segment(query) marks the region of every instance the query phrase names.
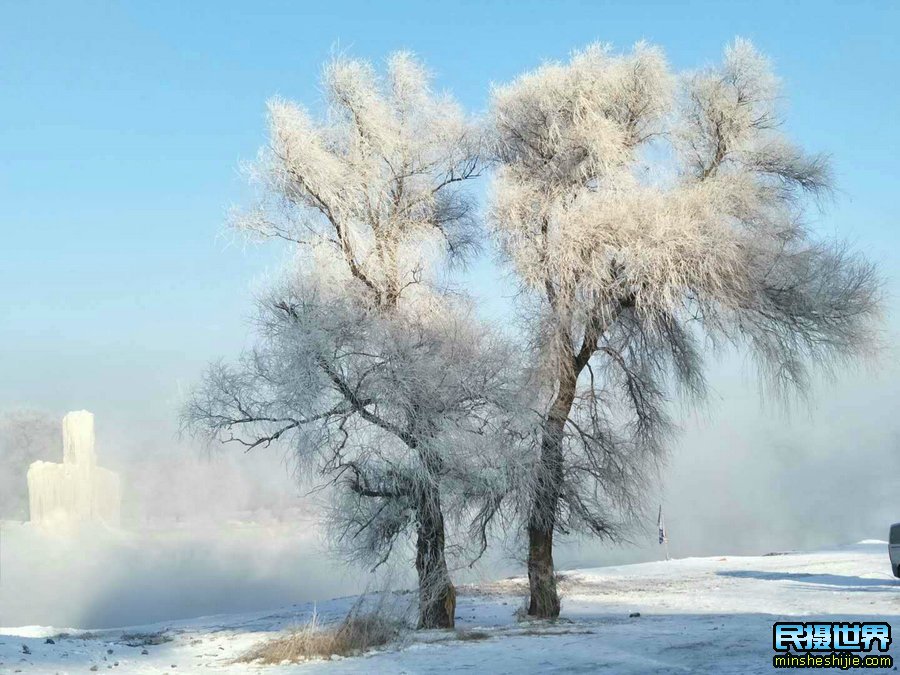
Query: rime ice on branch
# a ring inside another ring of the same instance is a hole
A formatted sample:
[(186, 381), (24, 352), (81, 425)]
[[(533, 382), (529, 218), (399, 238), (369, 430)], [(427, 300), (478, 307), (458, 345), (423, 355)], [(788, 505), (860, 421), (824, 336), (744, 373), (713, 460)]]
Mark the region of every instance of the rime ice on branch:
[(441, 276), (448, 264), (464, 262), (478, 247), (480, 234), (474, 197), (464, 184), (481, 173), (482, 132), (450, 97), (434, 92), (426, 68), (408, 53), (392, 55), (384, 75), (364, 61), (340, 57), (325, 67), (322, 88), (329, 108), (319, 120), (297, 104), (277, 99), (269, 103), (271, 138), (254, 170), (261, 188), (260, 204), (235, 218), (235, 225), (256, 237), (281, 239), (298, 252), (285, 278), (260, 302), (260, 343), (234, 366), (215, 363), (185, 409), (185, 424), (205, 435), (249, 449), (280, 443), (292, 444), (298, 468), (320, 476), (334, 498), (330, 519), (334, 541), (350, 558), (377, 568), (408, 543), (415, 546), (414, 564), (419, 581), (419, 627), (452, 629), (455, 619), (455, 593), (449, 569), (470, 539), (486, 544), (485, 537), (454, 536), (474, 510), (489, 524), (502, 488), (503, 471), (496, 467), (501, 435), (495, 411), (505, 403), (509, 357), (502, 339), (475, 317), (467, 300), (447, 290)]
[(45, 523), (69, 520), (82, 521), (100, 521), (110, 524), (118, 524), (120, 519), (121, 490), (119, 477), (116, 473), (98, 466), (94, 445), (94, 415), (87, 411), (75, 411), (67, 414), (63, 419), (63, 464), (40, 461), (31, 464), (27, 476), (29, 494), (30, 520), (35, 523)]
[(554, 535), (581, 532), (612, 539), (641, 516), (642, 498), (674, 436), (668, 408), (679, 394), (688, 402), (704, 398), (706, 364), (721, 346), (744, 350), (755, 359), (764, 383), (776, 395), (808, 392), (813, 372), (830, 371), (871, 353), (879, 341), (880, 279), (874, 266), (839, 241), (819, 238), (808, 225), (807, 210), (831, 195), (830, 169), (825, 156), (805, 153), (783, 130), (778, 82), (767, 59), (747, 41), (738, 39), (726, 49), (722, 65), (678, 76), (671, 72), (661, 50), (642, 43), (622, 56), (599, 44), (574, 54), (568, 63), (548, 63), (493, 91), (490, 116), (496, 169), (488, 217), (497, 239), (524, 292), (520, 297), (531, 321), (531, 360), (537, 381), (535, 409), (541, 412), (539, 458), (520, 483), (529, 540), (530, 615), (549, 619), (561, 611), (552, 556)]

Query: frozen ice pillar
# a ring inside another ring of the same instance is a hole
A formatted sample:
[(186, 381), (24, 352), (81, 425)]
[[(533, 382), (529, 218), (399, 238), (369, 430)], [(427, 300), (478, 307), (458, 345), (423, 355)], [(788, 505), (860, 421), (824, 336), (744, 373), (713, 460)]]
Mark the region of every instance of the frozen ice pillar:
[(40, 461), (32, 463), (27, 474), (31, 522), (42, 523), (77, 520), (82, 521), (100, 521), (113, 525), (119, 524), (121, 495), (119, 478), (116, 473), (97, 466), (96, 454), (94, 448), (94, 415), (87, 411), (68, 412), (63, 419), (63, 464)]

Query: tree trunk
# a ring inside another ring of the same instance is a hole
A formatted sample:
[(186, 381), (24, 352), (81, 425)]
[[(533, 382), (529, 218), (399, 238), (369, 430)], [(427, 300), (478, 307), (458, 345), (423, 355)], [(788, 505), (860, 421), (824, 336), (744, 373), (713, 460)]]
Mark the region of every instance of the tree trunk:
[(528, 611), (528, 615), (538, 618), (557, 618), (560, 612), (560, 602), (556, 586), (553, 557), (552, 558), (553, 529), (542, 525), (529, 524), (528, 532), (529, 540), (528, 574), (530, 590), (530, 601)]
[(418, 512), (418, 524), (416, 566), (419, 582), (419, 596), (420, 604), (418, 629), (453, 628), (455, 621), (456, 593), (450, 578), (445, 556), (445, 533), (439, 495), (433, 494), (423, 496)]
[(551, 420), (545, 429), (540, 461), (540, 472), (528, 526), (529, 547), (528, 572), (530, 591), (529, 615), (539, 618), (557, 618), (560, 611), (560, 602), (557, 590), (552, 552), (554, 530), (562, 480), (562, 455), (561, 448), (562, 424)]
[[(568, 348), (557, 373), (556, 394), (544, 424), (540, 458), (534, 498), (528, 524), (529, 551), (528, 568), (530, 598), (528, 614), (537, 618), (557, 618), (560, 612), (560, 602), (557, 590), (552, 552), (554, 534), (560, 499), (563, 493), (564, 469), (563, 442), (565, 427), (570, 415), (577, 390), (578, 378), (597, 348), (598, 341), (623, 310), (633, 306), (633, 296), (620, 301), (606, 320), (596, 319), (589, 322), (580, 348), (577, 353)], [(548, 284), (548, 300), (555, 307), (555, 291)], [(569, 341), (568, 334), (563, 334), (567, 345)]]
[(557, 396), (551, 408), (544, 427), (537, 484), (528, 525), (529, 548), (528, 569), (530, 596), (528, 614), (537, 618), (557, 618), (560, 612), (560, 602), (557, 590), (552, 552), (554, 531), (564, 475), (563, 468), (562, 442), (564, 429), (575, 395), (575, 378), (565, 376), (561, 381)]

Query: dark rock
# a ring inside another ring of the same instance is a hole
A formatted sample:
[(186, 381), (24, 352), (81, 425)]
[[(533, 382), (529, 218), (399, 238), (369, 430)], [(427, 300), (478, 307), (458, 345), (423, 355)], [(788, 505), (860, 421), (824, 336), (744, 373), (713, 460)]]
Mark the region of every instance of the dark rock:
[(629, 618), (637, 618), (641, 617), (641, 616), (640, 612), (634, 612), (630, 614), (629, 613)]
[(157, 645), (172, 641), (171, 637), (165, 634), (165, 630), (154, 633), (123, 633), (120, 639), (126, 645), (131, 647), (148, 646)]
[(54, 639), (48, 637), (45, 641), (45, 644), (55, 644), (55, 640), (52, 640)]

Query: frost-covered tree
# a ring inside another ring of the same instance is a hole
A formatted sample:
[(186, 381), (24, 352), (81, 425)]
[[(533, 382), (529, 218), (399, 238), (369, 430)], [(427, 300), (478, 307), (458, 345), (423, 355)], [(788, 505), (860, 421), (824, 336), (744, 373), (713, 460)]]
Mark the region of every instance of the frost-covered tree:
[(873, 343), (879, 286), (873, 267), (838, 243), (819, 240), (803, 220), (808, 201), (829, 194), (830, 174), (825, 157), (803, 153), (780, 129), (778, 82), (765, 59), (747, 42), (739, 39), (726, 49), (722, 65), (681, 76), (672, 75), (660, 50), (642, 43), (623, 56), (597, 45), (575, 54), (568, 63), (550, 63), (494, 90), (490, 112), (497, 169), (490, 208), (490, 222), (533, 310), (534, 364), (539, 379), (537, 408), (542, 412), (537, 457), (525, 483), (524, 517), (529, 541), (530, 614), (547, 618), (559, 614), (552, 555), (553, 533), (580, 531), (615, 538), (618, 526), (639, 504), (649, 470), (663, 454), (668, 428), (666, 402), (677, 388), (696, 396), (704, 394), (703, 359), (709, 345), (726, 344), (750, 349), (766, 382), (782, 392), (806, 390), (810, 366), (833, 367), (859, 355)]
[(3, 412), (0, 416), (0, 518), (28, 520), (28, 494), (26, 476), (28, 468), (32, 462), (39, 460), (58, 461), (62, 451), (62, 444), (59, 423), (47, 413), (29, 409), (15, 409)]
[(494, 456), (487, 447), (494, 435), (491, 410), (503, 401), (504, 366), (510, 361), (503, 344), (472, 318), (465, 300), (441, 290), (435, 280), (441, 265), (461, 260), (476, 247), (474, 205), (462, 184), (479, 173), (480, 133), (451, 98), (433, 93), (424, 68), (406, 53), (393, 56), (383, 79), (366, 62), (339, 58), (326, 67), (323, 80), (328, 110), (320, 123), (295, 104), (278, 99), (269, 103), (270, 141), (254, 171), (263, 188), (260, 205), (235, 219), (238, 227), (256, 235), (283, 239), (297, 248), (297, 261), (285, 280), (260, 301), (260, 345), (234, 365), (215, 364), (185, 410), (186, 421), (195, 428), (250, 449), (280, 441), (292, 443), (300, 468), (320, 474), (333, 489), (332, 531), (354, 558), (378, 565), (409, 535), (413, 534), (420, 595), (419, 627), (450, 627), (454, 625), (455, 595), (447, 564), (447, 519), (458, 520), (482, 499), (495, 500), (489, 476)]

